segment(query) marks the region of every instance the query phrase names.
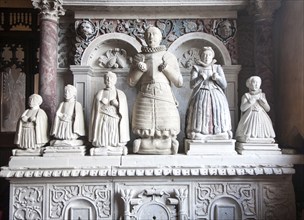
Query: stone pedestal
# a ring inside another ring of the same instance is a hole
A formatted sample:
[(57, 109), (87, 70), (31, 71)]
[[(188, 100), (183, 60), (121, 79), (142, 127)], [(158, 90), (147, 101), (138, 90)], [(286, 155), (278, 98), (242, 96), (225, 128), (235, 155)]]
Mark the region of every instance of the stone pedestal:
[(235, 141), (234, 139), (224, 140), (194, 140), (186, 139), (185, 142), (185, 151), (187, 155), (236, 155), (237, 153), (235, 150)]
[(291, 175), (295, 173), (292, 164), (304, 164), (304, 156), (278, 155), (215, 155), (203, 156), (179, 155), (136, 155), (101, 157), (94, 156), (52, 157), (12, 157), (7, 168), (3, 166), (0, 175), (10, 181), (10, 219), (27, 219), (28, 215), (36, 219), (54, 219), (58, 220), (71, 219), (183, 219), (295, 219), (295, 201)]
[(237, 152), (240, 154), (244, 155), (257, 154), (261, 155), (268, 154), (278, 155), (282, 154), (281, 150), (278, 146), (278, 144), (272, 144), (254, 143), (241, 143), (237, 142), (236, 147)]

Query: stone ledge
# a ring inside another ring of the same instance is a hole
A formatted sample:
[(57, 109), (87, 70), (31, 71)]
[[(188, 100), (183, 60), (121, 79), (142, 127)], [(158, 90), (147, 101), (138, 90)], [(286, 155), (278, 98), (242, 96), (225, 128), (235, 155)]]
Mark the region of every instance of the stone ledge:
[(270, 175), (287, 175), (294, 174), (295, 170), (291, 167), (269, 166), (249, 166), (227, 167), (215, 167), (210, 166), (210, 167), (185, 168), (183, 167), (165, 167), (155, 168), (151, 167), (141, 168), (125, 168), (113, 167), (106, 169), (99, 168), (85, 169), (78, 168), (72, 169), (38, 169), (40, 168), (32, 169), (11, 169), (7, 167), (3, 167), (0, 173), (0, 177), (11, 178), (47, 178), (82, 177), (139, 177), (143, 176), (147, 177), (152, 176), (194, 176), (192, 177), (201, 176), (247, 176)]

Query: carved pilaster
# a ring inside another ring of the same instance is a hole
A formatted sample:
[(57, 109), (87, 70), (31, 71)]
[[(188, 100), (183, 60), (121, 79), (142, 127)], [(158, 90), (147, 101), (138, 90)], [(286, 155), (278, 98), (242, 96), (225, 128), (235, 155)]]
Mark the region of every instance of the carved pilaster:
[(275, 121), (274, 114), (274, 76), (274, 65), (273, 42), (273, 37), (272, 39), (273, 31), (273, 16), (275, 12), (280, 6), (281, 0), (250, 0), (249, 13), (254, 16), (255, 21), (254, 22), (254, 48), (255, 74), (261, 77), (263, 83), (262, 88), (264, 91), (271, 108), (271, 110), (269, 114), (273, 122)]
[(64, 15), (65, 11), (62, 6), (62, 0), (32, 0), (32, 3), (35, 9), (40, 9), (40, 57), (39, 70), (40, 78), (39, 92), (43, 99), (42, 107), (46, 112), (49, 119), (49, 124), (54, 117), (56, 111), (57, 101), (56, 93), (57, 71), (57, 56), (58, 34), (58, 20), (60, 15)]

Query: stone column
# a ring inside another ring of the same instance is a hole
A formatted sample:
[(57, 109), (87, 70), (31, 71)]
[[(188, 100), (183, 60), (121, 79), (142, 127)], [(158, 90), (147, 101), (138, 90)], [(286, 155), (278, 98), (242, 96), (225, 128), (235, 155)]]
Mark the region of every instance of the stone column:
[(58, 25), (59, 15), (64, 15), (65, 11), (62, 6), (62, 0), (32, 0), (32, 3), (35, 9), (40, 9), (40, 49), (39, 72), (39, 77), (40, 81), (39, 86), (39, 92), (43, 99), (43, 103), (41, 107), (45, 110), (48, 116), (50, 122), (52, 122), (56, 111), (57, 103), (56, 91), (57, 73), (57, 58), (58, 36)]
[(265, 92), (267, 100), (270, 105), (271, 109), (269, 114), (274, 124), (275, 118), (275, 113), (274, 109), (275, 95), (274, 89), (275, 85), (274, 61), (273, 42), (273, 21), (274, 13), (280, 6), (281, 0), (250, 0), (249, 13), (254, 16), (254, 59), (255, 73), (251, 73), (261, 77), (262, 81), (262, 88), (263, 92)]

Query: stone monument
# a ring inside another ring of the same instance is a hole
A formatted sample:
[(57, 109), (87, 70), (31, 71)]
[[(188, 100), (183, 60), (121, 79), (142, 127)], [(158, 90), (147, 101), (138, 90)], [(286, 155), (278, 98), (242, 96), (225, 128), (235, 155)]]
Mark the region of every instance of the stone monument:
[(43, 101), (41, 96), (37, 94), (34, 94), (29, 97), (29, 109), (25, 110), (25, 111), (21, 116), (18, 121), (16, 131), (14, 143), (20, 148), (18, 149), (13, 149), (13, 156), (38, 156), (42, 155), (44, 149), (43, 146), (49, 141), (48, 128), (48, 119), (46, 113), (40, 107)]
[(241, 102), (240, 109), (242, 113), (236, 132), (237, 147), (237, 151), (241, 154), (249, 154), (253, 153), (262, 154), (281, 154), (281, 150), (278, 148), (278, 144), (275, 143), (275, 134), (271, 120), (267, 113), (271, 109), (266, 99), (265, 95), (260, 88), (262, 82), (260, 76), (251, 76), (246, 82), (246, 86), (248, 87), (249, 91), (242, 96)]
[(208, 154), (235, 153), (234, 146), (235, 141), (232, 139), (231, 120), (228, 102), (223, 90), (227, 87), (227, 82), (222, 67), (216, 63), (214, 50), (210, 47), (203, 47), (200, 53), (200, 60), (197, 61), (198, 65), (194, 65), (191, 71), (190, 82), (190, 87), (193, 89), (188, 106), (186, 117), (186, 134), (187, 138), (185, 142), (186, 154)]
[(133, 60), (133, 64), (130, 69), (128, 80), (129, 86), (138, 86), (138, 94), (133, 107), (132, 128), (133, 133), (140, 137), (133, 142), (133, 152), (141, 154), (177, 154), (179, 144), (176, 138), (180, 130), (180, 116), (177, 107), (177, 102), (171, 89), (171, 82), (177, 87), (182, 87), (183, 80), (176, 57), (171, 53), (167, 51), (165, 46), (160, 44), (162, 40), (162, 34), (159, 28), (151, 26), (145, 31), (145, 39), (147, 46), (142, 46), (142, 52), (136, 55)]
[(117, 77), (115, 73), (108, 71), (105, 76), (104, 80), (106, 88), (101, 90), (95, 95), (92, 107), (91, 121), (89, 133), (89, 140), (94, 147), (90, 150), (90, 154), (94, 156), (119, 155), (126, 155), (128, 152), (126, 145), (130, 139), (129, 128), (129, 120), (127, 103), (127, 99), (124, 93), (120, 90), (115, 87), (117, 81)]
[(52, 126), (51, 131), (51, 135), (54, 139), (49, 142), (51, 146), (46, 148), (44, 156), (51, 156), (53, 155), (60, 156), (60, 155), (65, 156), (67, 152), (70, 155), (85, 155), (86, 149), (84, 145), (84, 141), (79, 139), (81, 137), (86, 135), (85, 126), (83, 110), (81, 103), (76, 101), (77, 91), (76, 87), (70, 85), (66, 85), (64, 89), (64, 101), (60, 103), (55, 116)]

